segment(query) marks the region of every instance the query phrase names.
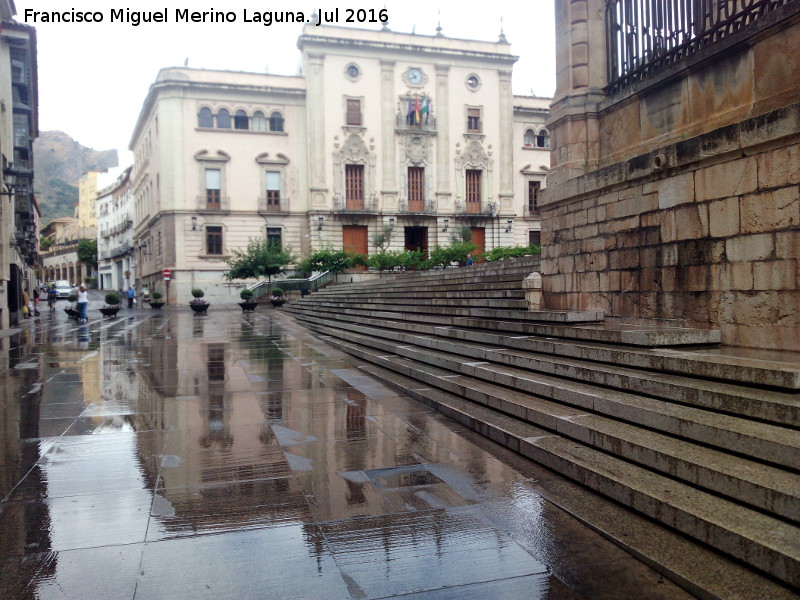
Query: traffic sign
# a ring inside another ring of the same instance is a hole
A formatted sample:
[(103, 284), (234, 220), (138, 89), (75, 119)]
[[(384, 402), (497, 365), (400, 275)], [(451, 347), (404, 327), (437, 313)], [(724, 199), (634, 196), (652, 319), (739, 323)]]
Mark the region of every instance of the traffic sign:
[(162, 273), (164, 280), (170, 280), (172, 274), (170, 269), (164, 269), (163, 268)]

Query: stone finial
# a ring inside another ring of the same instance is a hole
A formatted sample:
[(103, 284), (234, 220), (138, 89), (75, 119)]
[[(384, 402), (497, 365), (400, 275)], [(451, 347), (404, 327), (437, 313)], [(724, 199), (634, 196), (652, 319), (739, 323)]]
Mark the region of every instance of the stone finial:
[(500, 18), (501, 29), (498, 41), (499, 44), (509, 44), (509, 43), (504, 33), (503, 22), (503, 17)]
[(528, 310), (541, 310), (543, 302), (542, 283), (542, 278), (540, 272), (533, 272), (523, 280), (522, 286), (525, 291), (525, 296), (527, 304)]

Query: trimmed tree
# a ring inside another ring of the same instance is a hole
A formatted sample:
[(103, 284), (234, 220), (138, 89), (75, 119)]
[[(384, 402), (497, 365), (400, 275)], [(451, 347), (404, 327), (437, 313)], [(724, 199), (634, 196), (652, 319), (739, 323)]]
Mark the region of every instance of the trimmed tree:
[(267, 277), (271, 288), (271, 277), (283, 273), (288, 265), (296, 261), (296, 256), (291, 252), (291, 248), (282, 248), (280, 244), (266, 239), (250, 239), (245, 250), (233, 250), (232, 256), (226, 261), (230, 269), (222, 276), (229, 281), (236, 279), (256, 279)]

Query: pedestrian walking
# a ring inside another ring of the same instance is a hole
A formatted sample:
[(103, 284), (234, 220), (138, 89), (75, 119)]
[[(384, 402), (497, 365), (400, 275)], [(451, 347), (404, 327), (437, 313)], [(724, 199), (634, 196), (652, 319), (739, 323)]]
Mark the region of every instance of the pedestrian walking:
[(79, 322), (88, 322), (88, 293), (84, 284), (80, 284), (78, 291), (77, 305), (79, 316)]
[(34, 310), (34, 316), (40, 316), (39, 307), (40, 298), (40, 294), (38, 286), (34, 288), (33, 294)]
[(56, 307), (57, 297), (57, 292), (54, 282), (48, 291), (47, 296), (48, 305), (51, 311), (55, 311)]
[(129, 287), (126, 293), (128, 301), (128, 308), (131, 309), (133, 308), (135, 299), (135, 292), (132, 286), (129, 286)]

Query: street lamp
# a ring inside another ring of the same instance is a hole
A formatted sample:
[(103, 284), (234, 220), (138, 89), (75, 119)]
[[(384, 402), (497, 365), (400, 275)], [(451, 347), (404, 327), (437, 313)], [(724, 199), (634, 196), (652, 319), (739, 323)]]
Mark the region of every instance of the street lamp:
[(198, 216), (194, 215), (191, 217), (192, 227), (192, 231), (196, 231), (197, 229), (197, 217)]
[(445, 217), (443, 220), (444, 225), (442, 230), (443, 232), (447, 232), (449, 227), (449, 218)]
[(507, 219), (507, 225), (506, 232), (511, 232), (513, 223), (513, 219), (512, 218), (508, 218), (510, 219)]
[(323, 229), (324, 220), (324, 216), (320, 215), (319, 217), (318, 215), (318, 223), (317, 230), (320, 231)]

